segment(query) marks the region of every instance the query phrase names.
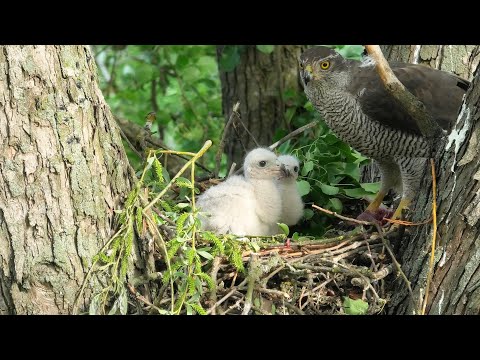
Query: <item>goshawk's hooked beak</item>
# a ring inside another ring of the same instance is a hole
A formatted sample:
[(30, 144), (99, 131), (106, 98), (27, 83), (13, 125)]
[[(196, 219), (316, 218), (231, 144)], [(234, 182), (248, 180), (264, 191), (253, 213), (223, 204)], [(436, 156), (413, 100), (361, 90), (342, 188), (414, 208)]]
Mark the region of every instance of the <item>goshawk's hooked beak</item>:
[(308, 83), (312, 80), (312, 69), (310, 65), (306, 65), (308, 66), (304, 66), (303, 69), (300, 70), (300, 74), (303, 86), (306, 87)]

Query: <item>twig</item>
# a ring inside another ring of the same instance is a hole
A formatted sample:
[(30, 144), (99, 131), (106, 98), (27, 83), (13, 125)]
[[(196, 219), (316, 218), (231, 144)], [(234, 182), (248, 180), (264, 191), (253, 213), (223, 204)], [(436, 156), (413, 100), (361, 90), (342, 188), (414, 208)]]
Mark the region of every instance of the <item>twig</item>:
[(120, 131), (121, 136), (127, 143), (132, 150), (139, 158), (139, 159), (143, 159), (144, 158), (140, 152), (135, 148), (126, 135), (120, 126), (118, 128)]
[[(214, 285), (217, 281), (217, 276), (219, 268), (221, 262), (221, 258), (217, 256), (218, 257), (215, 257), (213, 261), (211, 273), (211, 277), (213, 281)], [(217, 296), (216, 290), (216, 286), (213, 286), (213, 287), (210, 292), (210, 300), (213, 304), (216, 302)], [(212, 315), (216, 315), (216, 310), (217, 309), (213, 308), (212, 313)]]
[(284, 137), (268, 147), (272, 151), (287, 141), (305, 131), (311, 128), (312, 128), (318, 124), (318, 121), (314, 121), (301, 127), (288, 134)]
[(241, 315), (248, 315), (249, 312), (252, 306), (252, 302), (254, 286), (257, 278), (258, 273), (257, 269), (258, 265), (258, 255), (252, 253), (250, 256), (250, 264), (247, 278), (248, 282), (247, 292), (245, 296), (245, 305)]
[(156, 310), (160, 313), (165, 312), (159, 308), (146, 299), (145, 297), (138, 293), (135, 289), (131, 284), (127, 283), (127, 286), (130, 292), (134, 295), (136, 299), (142, 302), (152, 308)]
[(297, 307), (287, 302), (284, 302), (283, 305), (289, 309), (292, 310), (299, 315), (305, 315), (305, 312), (300, 309)]
[(382, 52), (378, 45), (366, 45), (365, 47), (369, 55), (375, 61), (377, 71), (386, 89), (397, 101), (401, 106), (414, 120), (423, 136), (430, 138), (438, 137), (442, 134), (442, 130), (438, 124), (434, 121), (432, 116), (426, 109), (424, 104), (416, 97), (400, 82), (391, 69)]
[(214, 309), (225, 301), (234, 294), (237, 290), (239, 288), (247, 283), (248, 279), (247, 277), (245, 280), (241, 282), (238, 286), (234, 287), (222, 298), (213, 305), (206, 313), (206, 315), (208, 315), (212, 313)]
[(312, 204), (312, 207), (316, 209), (325, 213), (329, 214), (346, 221), (352, 222), (363, 225), (373, 225), (373, 223), (371, 222), (363, 221), (347, 217), (343, 216), (331, 211), (320, 207), (314, 204)]
[(436, 237), (437, 228), (436, 207), (436, 181), (435, 166), (434, 161), (431, 157), (430, 161), (431, 165), (432, 183), (432, 207), (433, 229), (431, 249), (431, 254), (429, 264), (429, 268), (427, 277), (427, 281), (425, 291), (425, 295), (421, 312), (422, 315), (425, 315), (426, 308), (427, 304), (430, 285), (433, 275), (434, 261), (435, 257)]
[(263, 293), (271, 295), (277, 296), (288, 299), (292, 298), (290, 296), (290, 295), (282, 291), (277, 290), (273, 289), (268, 289), (263, 287), (257, 286), (256, 285), (255, 290), (256, 290)]
[(235, 117), (239, 117), (240, 116), (238, 112), (239, 106), (240, 106), (240, 102), (236, 102), (233, 107), (232, 112), (223, 130), (222, 136), (217, 151), (215, 158), (215, 162), (216, 164), (214, 174), (215, 178), (217, 178), (219, 172), (222, 154), (223, 154), (226, 141), (226, 137), (228, 133), (228, 131)]
[(389, 264), (389, 265), (376, 272), (372, 274), (372, 279), (375, 281), (381, 280), (382, 279), (389, 275), (393, 271), (393, 267), (392, 264)]
[(383, 236), (382, 231), (379, 225), (374, 223), (375, 227), (376, 226), (381, 238), (383, 243), (393, 262), (398, 273), (404, 280), (407, 286), (408, 291), (411, 297), (412, 302), (414, 298), (413, 293), (410, 282), (401, 268), (401, 266), (396, 259), (391, 248), (389, 241)]
[(260, 147), (260, 145), (253, 134), (252, 134), (242, 120), (240, 116), (237, 117), (239, 123), (240, 123), (249, 136), (250, 136), (257, 147)]
[(231, 166), (227, 177), (229, 177), (235, 172), (236, 164), (234, 161)]

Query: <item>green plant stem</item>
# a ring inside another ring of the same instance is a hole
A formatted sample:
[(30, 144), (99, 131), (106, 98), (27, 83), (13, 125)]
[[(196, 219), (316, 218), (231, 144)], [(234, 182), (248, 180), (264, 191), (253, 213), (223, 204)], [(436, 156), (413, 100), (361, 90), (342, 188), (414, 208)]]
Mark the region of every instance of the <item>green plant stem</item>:
[(142, 213), (145, 214), (145, 212), (153, 206), (161, 197), (165, 195), (165, 194), (175, 182), (177, 178), (178, 178), (185, 172), (188, 167), (198, 159), (210, 148), (212, 144), (212, 140), (207, 140), (201, 149), (189, 160), (171, 180), (163, 190), (143, 209)]

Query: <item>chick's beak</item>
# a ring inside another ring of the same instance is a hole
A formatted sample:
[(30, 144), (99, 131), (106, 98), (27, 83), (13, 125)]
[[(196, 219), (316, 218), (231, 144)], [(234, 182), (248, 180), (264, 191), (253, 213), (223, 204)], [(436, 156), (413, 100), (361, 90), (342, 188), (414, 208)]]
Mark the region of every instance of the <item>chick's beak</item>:
[(283, 177), (289, 177), (291, 175), (289, 169), (283, 164), (281, 164), (280, 169)]

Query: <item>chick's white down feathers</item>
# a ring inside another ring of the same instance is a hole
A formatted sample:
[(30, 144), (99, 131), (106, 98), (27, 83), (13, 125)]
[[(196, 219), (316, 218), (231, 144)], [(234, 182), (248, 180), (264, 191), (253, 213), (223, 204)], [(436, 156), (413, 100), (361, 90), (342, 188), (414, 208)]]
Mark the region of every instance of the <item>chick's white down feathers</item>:
[(278, 180), (282, 199), (282, 213), (280, 218), (280, 222), (290, 225), (296, 225), (303, 215), (304, 205), (296, 185), (296, 181), (298, 177), (300, 167), (298, 159), (291, 155), (282, 155), (277, 158), (285, 172), (285, 176)]
[(248, 153), (244, 161), (244, 176), (231, 176), (224, 182), (210, 188), (201, 195), (198, 199), (197, 205), (200, 209), (200, 218), (203, 229), (222, 234), (230, 233), (238, 235), (259, 235), (263, 236), (276, 234), (273, 225), (279, 221), (282, 210), (282, 205), (278, 179), (283, 175), (276, 155), (271, 151), (265, 148), (257, 148)]

